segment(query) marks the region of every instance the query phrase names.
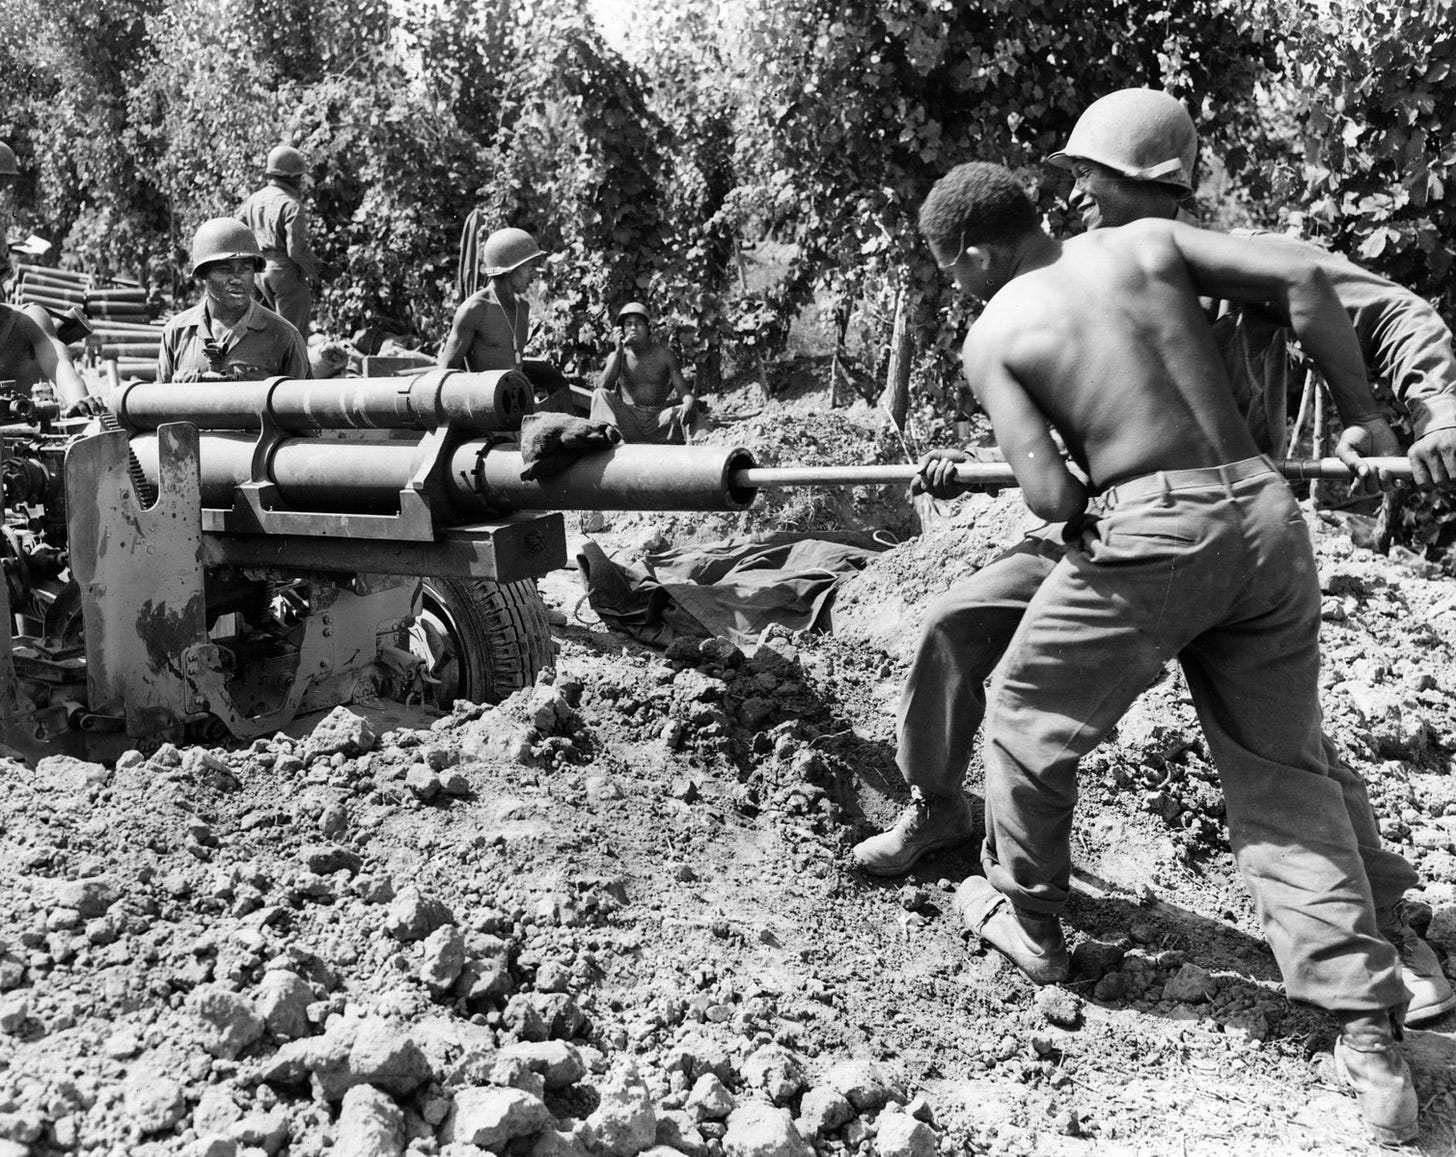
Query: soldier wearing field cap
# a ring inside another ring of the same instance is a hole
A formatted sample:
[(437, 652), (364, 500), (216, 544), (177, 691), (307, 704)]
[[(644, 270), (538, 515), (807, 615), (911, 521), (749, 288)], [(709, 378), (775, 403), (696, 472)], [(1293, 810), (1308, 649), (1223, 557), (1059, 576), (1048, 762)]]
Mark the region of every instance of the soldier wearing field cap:
[(676, 357), (670, 348), (652, 337), (650, 316), (645, 305), (633, 301), (618, 310), (618, 339), (592, 396), (590, 418), (617, 426), (626, 442), (668, 444), (683, 444), (696, 412), (696, 400), (683, 377)]
[[(1060, 525), (1035, 531), (930, 603), (898, 709), (897, 763), (911, 790), (911, 802), (891, 828), (856, 845), (852, 856), (863, 871), (884, 877), (904, 874), (925, 854), (970, 843), (975, 825), (961, 785), (986, 708), (985, 684), (1006, 652), (1031, 600), (1065, 552)], [(1450, 332), (1424, 299), (1338, 256), (1287, 236), (1258, 234), (1260, 245), (1285, 248), (1290, 261), (1315, 261), (1352, 322), (1368, 372), (1385, 380), (1410, 411), (1415, 440), (1408, 453), (1418, 483), (1446, 485), (1456, 480), (1456, 364)], [(1169, 93), (1133, 88), (1106, 95), (1086, 108), (1064, 147), (1048, 159), (1076, 176), (1071, 202), (1088, 230), (1119, 227), (1146, 218), (1175, 219), (1183, 214), (1193, 186), (1198, 137), (1185, 106)], [(1384, 846), (1365, 784), (1327, 735), (1323, 742), (1333, 781), (1339, 784), (1372, 890), (1380, 933), (1396, 947), (1410, 1000), (1405, 1021), (1424, 1025), (1456, 1008), (1456, 996), (1432, 948), (1414, 932), (1405, 914), (1404, 894), (1419, 881), (1406, 859)], [(1244, 306), (1217, 301), (1208, 307), (1214, 340), (1241, 413), (1260, 451), (1279, 458), (1287, 453), (1288, 317), (1268, 305)], [(949, 496), (954, 464), (965, 452), (934, 451), (922, 464), (922, 484), (933, 496)], [(1346, 434), (1336, 452), (1356, 469), (1362, 454), (1394, 454), (1399, 446), (1376, 447)], [(1369, 404), (1348, 393), (1333, 398), (1345, 425), (1356, 430)]]
[(304, 340), (298, 330), (289, 322), (253, 299), (253, 278), (265, 266), (252, 231), (235, 218), (214, 218), (202, 224), (194, 236), (191, 253), (191, 273), (204, 284), (203, 300), (172, 318), (163, 329), (156, 381), (261, 380), (277, 376), (307, 378), (312, 376)]
[(303, 154), (289, 145), (279, 145), (269, 153), (265, 169), (266, 185), (249, 196), (240, 207), (236, 216), (252, 230), (264, 263), (254, 282), (263, 303), (290, 322), (306, 339), (309, 331), (313, 287), (318, 281), (318, 263), (310, 245), (307, 213), (300, 196), (307, 165)]

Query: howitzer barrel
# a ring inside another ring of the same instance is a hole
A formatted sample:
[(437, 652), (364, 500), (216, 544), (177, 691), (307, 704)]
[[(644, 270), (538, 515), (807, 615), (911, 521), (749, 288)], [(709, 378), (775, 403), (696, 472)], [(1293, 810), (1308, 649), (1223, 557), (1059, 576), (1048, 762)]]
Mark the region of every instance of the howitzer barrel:
[[(734, 486), (764, 489), (810, 486), (879, 485), (908, 484), (919, 470), (915, 464), (894, 464), (836, 467), (754, 467), (735, 471), (731, 481)], [(1289, 480), (1350, 479), (1353, 473), (1338, 458), (1284, 459), (1275, 463), (1283, 476)], [(956, 479), (965, 486), (1017, 486), (1016, 478), (1010, 465), (1002, 462), (985, 463), (967, 462), (956, 465)], [(1384, 457), (1365, 459), (1375, 468), (1400, 478), (1412, 478), (1412, 468), (1407, 458)]]
[(527, 466), (518, 447), (490, 448), (471, 461), (469, 443), (453, 454), (451, 476), (472, 476), (477, 490), (489, 503), (509, 509), (734, 511), (748, 508), (757, 494), (754, 488), (735, 479), (754, 464), (750, 452), (738, 447), (625, 445), (583, 456), (559, 473), (543, 479), (525, 480), (520, 476)]
[[(409, 483), (422, 452), (415, 441), (354, 443), (313, 438), (286, 439), (272, 446), (261, 466), (262, 479), (276, 486), (280, 501), (290, 509), (362, 513), (389, 513), (398, 508), (400, 490)], [(206, 507), (232, 508), (238, 487), (252, 481), (257, 439), (245, 433), (206, 431), (198, 434), (202, 503)], [(132, 436), (131, 447), (149, 483), (158, 483), (158, 435), (148, 433)]]
[[(546, 478), (522, 478), (528, 467), (520, 447), (487, 436), (459, 441), (428, 432), (417, 439), (355, 441), (324, 437), (257, 437), (245, 428), (231, 429), (226, 424), (257, 416), (251, 401), (306, 429), (328, 429), (333, 422), (354, 426), (433, 421), (454, 403), (443, 387), (451, 378), (433, 371), (413, 379), (353, 379), (346, 390), (324, 391), (329, 405), (318, 408), (304, 386), (333, 384), (284, 379), (240, 385), (241, 400), (228, 400), (237, 383), (137, 384), (123, 388), (117, 412), (144, 429), (130, 438), (133, 452), (149, 482), (158, 481), (158, 435), (146, 427), (163, 417), (148, 407), (183, 396), (193, 407), (165, 415), (203, 425), (198, 441), (203, 505), (213, 508), (233, 509), (243, 485), (267, 485), (278, 508), (297, 512), (391, 514), (401, 511), (401, 492), (410, 491), (426, 499), (436, 526), (487, 519), (506, 512), (537, 510), (634, 510), (737, 511), (749, 508), (760, 489), (805, 486), (892, 485), (909, 483), (918, 471), (914, 464), (834, 467), (757, 467), (749, 451), (741, 447), (627, 445), (583, 454), (557, 470), (546, 469)], [(1275, 465), (1289, 479), (1348, 479), (1352, 472), (1336, 458), (1283, 460)], [(1008, 463), (957, 463), (956, 476), (966, 486), (1015, 486), (1017, 481)], [(492, 379), (498, 387), (503, 374), (457, 375), (466, 422), (482, 420), (484, 408), (474, 408), (486, 392), (470, 379)], [(1372, 466), (1404, 479), (1413, 474), (1405, 458), (1367, 459)], [(420, 378), (432, 380), (420, 391)]]
[[(732, 482), (733, 475), (754, 464), (751, 455), (741, 448), (629, 446), (588, 454), (546, 480), (522, 480), (525, 465), (519, 447), (476, 438), (457, 445), (435, 477), (437, 524), (476, 521), (517, 510), (652, 510), (731, 511), (748, 508), (756, 492)], [(203, 506), (227, 509), (234, 507), (238, 487), (255, 480), (273, 485), (282, 508), (301, 511), (389, 514), (399, 510), (400, 495), (429, 465), (434, 449), (422, 441), (350, 442), (326, 438), (286, 438), (270, 445), (254, 479), (258, 440), (244, 432), (204, 431), (198, 435)], [(130, 445), (149, 483), (158, 481), (158, 434), (148, 432), (132, 436)]]
[(534, 404), (531, 382), (516, 370), (473, 373), (435, 369), (409, 377), (334, 379), (323, 381), (284, 378), (249, 382), (139, 383), (127, 389), (112, 403), (123, 426), (135, 430), (153, 430), (167, 421), (187, 421), (204, 430), (259, 430), (265, 413), (275, 428), (298, 431), (362, 428), (426, 430), (446, 426), (462, 432), (488, 432), (517, 429)]

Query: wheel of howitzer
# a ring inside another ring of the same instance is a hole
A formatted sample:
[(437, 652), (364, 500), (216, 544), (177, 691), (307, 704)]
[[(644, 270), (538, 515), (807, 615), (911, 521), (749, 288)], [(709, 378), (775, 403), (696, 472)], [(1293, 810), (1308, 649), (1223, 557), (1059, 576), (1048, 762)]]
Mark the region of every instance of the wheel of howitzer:
[(496, 703), (514, 691), (533, 683), (538, 672), (551, 662), (553, 651), (546, 609), (534, 580), (499, 583), (486, 579), (429, 578), (422, 581), (422, 611), (411, 633), (412, 647), (428, 660), (433, 677), (440, 681), (434, 696), (440, 709), (448, 710), (457, 698), (479, 703)]

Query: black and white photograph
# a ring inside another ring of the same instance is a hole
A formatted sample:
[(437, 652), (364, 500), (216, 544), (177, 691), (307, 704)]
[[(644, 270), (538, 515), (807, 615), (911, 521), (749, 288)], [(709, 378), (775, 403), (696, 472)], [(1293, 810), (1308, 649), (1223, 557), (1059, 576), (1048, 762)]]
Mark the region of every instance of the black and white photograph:
[(1456, 0), (2, 0), (0, 22), (0, 792), (0, 1157), (1456, 1157)]

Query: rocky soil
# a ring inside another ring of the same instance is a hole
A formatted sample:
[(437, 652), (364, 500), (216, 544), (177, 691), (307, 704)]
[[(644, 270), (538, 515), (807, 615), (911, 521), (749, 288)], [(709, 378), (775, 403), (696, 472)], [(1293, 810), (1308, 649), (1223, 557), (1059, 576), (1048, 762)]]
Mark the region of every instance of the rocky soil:
[[(1179, 677), (1170, 671), (1086, 765), (1077, 834), (1078, 893), (1067, 919), (1076, 972), (1068, 985), (1040, 991), (963, 939), (948, 904), (955, 883), (976, 869), (973, 849), (933, 858), (907, 881), (871, 882), (849, 868), (848, 848), (904, 804), (892, 757), (893, 705), (923, 603), (1013, 535), (1026, 516), (1013, 493), (948, 503), (930, 532), (884, 554), (840, 592), (832, 635), (767, 631), (753, 649), (714, 640), (650, 653), (595, 622), (570, 571), (542, 583), (565, 617), (556, 665), (537, 685), (494, 707), (465, 704), (423, 728), (374, 726), (368, 713), (341, 709), (308, 731), (229, 749), (132, 752), (111, 768), (54, 756), (33, 769), (8, 764), (0, 814), (0, 1155), (384, 1155), (666, 1157), (1367, 1153), (1357, 1111), (1329, 1074), (1330, 1021), (1287, 1002), (1228, 853), (1219, 793)], [(1432, 943), (1456, 949), (1456, 780), (1452, 776), (1452, 584), (1353, 547), (1346, 521), (1318, 524), (1326, 625), (1325, 701), (1330, 729), (1369, 780), (1387, 838), (1419, 866)], [(763, 504), (736, 522), (614, 515), (598, 536), (627, 557), (656, 543), (845, 519), (904, 538), (914, 523), (903, 495), (866, 492)], [(712, 437), (764, 447), (760, 461), (893, 460), (899, 450), (869, 413), (727, 419)], [(1456, 1022), (1407, 1040), (1424, 1111), (1419, 1152), (1456, 1152)]]

